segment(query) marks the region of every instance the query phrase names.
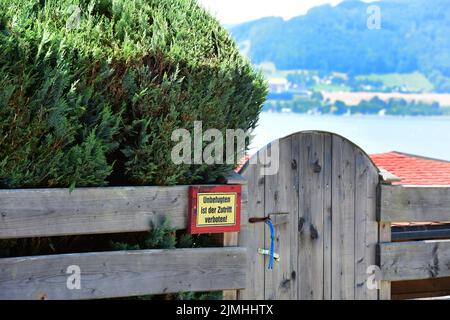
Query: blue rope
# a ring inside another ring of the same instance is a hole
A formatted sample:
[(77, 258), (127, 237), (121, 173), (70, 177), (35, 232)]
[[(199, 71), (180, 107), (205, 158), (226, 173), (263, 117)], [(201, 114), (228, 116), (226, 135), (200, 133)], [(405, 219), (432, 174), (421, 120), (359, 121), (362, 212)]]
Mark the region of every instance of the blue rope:
[(274, 227), (272, 221), (269, 219), (264, 222), (269, 226), (270, 230), (270, 237), (271, 239), (270, 254), (268, 268), (269, 269), (273, 269), (274, 265), (274, 250), (275, 232)]

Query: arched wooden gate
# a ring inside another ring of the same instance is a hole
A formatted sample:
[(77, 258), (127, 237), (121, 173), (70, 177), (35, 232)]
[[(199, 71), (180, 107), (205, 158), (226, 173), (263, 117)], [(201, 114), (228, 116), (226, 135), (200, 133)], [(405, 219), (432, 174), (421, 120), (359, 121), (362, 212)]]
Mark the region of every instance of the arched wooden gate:
[(247, 164), (240, 172), (248, 180), (248, 217), (271, 217), (275, 224), (275, 251), (280, 257), (272, 271), (267, 268), (268, 257), (259, 253), (257, 249), (270, 248), (270, 235), (268, 227), (263, 223), (254, 223), (244, 226), (239, 237), (240, 244), (248, 248), (248, 268), (246, 289), (239, 294), (241, 299), (378, 299), (378, 291), (367, 289), (367, 267), (376, 264), (376, 247), (378, 240), (378, 225), (376, 221), (376, 201), (379, 178), (378, 170), (364, 151), (343, 137), (325, 132), (300, 132), (278, 140), (279, 146), (279, 171), (273, 175), (263, 175), (261, 171), (265, 159), (270, 158), (271, 144), (257, 152), (258, 164)]

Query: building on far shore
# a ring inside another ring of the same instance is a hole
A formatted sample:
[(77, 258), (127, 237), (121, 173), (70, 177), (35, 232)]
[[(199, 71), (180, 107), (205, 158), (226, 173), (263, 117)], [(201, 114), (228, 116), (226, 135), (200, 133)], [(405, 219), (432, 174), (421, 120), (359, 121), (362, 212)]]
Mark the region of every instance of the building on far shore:
[(287, 91), (289, 88), (289, 83), (287, 79), (283, 78), (279, 77), (281, 78), (269, 78), (268, 81), (269, 87), (269, 91), (275, 93), (281, 93)]

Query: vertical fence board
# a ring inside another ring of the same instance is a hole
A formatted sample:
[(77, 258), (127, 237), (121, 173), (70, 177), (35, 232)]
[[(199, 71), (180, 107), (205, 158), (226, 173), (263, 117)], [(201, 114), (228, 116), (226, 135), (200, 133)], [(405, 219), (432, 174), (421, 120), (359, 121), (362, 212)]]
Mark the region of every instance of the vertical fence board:
[(324, 217), (324, 172), (322, 168), (325, 166), (324, 161), (324, 140), (322, 134), (309, 134), (300, 137), (300, 163), (299, 167), (300, 185), (299, 210), (300, 227), (299, 230), (299, 249), (298, 253), (299, 271), (299, 299), (318, 300), (323, 299), (324, 263), (324, 243), (323, 239), (324, 235), (323, 221)]
[(332, 296), (332, 221), (333, 223), (332, 214), (332, 137), (329, 133), (324, 136), (324, 163), (323, 168), (324, 174), (323, 179), (324, 189), (323, 191), (324, 195), (323, 199), (324, 205), (324, 226), (323, 235), (324, 265), (324, 281), (323, 285), (324, 297), (325, 300), (331, 300)]
[(300, 140), (297, 135), (291, 136), (291, 178), (290, 182), (292, 191), (290, 200), (291, 214), (289, 222), (290, 241), (291, 249), (290, 253), (291, 261), (291, 281), (292, 299), (300, 299), (299, 282), (299, 275), (300, 273), (298, 249), (299, 251), (299, 234), (298, 230), (299, 226), (299, 210), (300, 188), (300, 175), (299, 171), (300, 159), (300, 152), (301, 148), (300, 144)]
[[(264, 300), (264, 256), (257, 254), (257, 249), (264, 246), (264, 241), (265, 227), (264, 223), (255, 223), (251, 224), (244, 220), (239, 237), (239, 244), (247, 248), (247, 274), (246, 289), (239, 292), (239, 299), (248, 300), (248, 299), (259, 300)], [(261, 163), (265, 163), (266, 154), (266, 150), (261, 150), (253, 157), (257, 157), (255, 163), (252, 163), (253, 159), (241, 173), (243, 177), (247, 179), (248, 195), (247, 207), (248, 217), (256, 217), (261, 218), (265, 216), (264, 209), (265, 197), (264, 188), (264, 178), (261, 174), (261, 170), (263, 166)]]
[[(379, 243), (388, 242), (392, 241), (391, 240), (391, 223), (389, 222), (380, 222), (379, 225)], [(380, 281), (379, 299), (382, 300), (391, 300), (391, 285), (390, 281)], [(380, 260), (379, 263), (381, 263)]]
[(355, 210), (355, 299), (360, 300), (376, 300), (378, 295), (377, 290), (368, 288), (367, 283), (368, 277), (367, 270), (369, 266), (376, 264), (376, 245), (378, 241), (378, 225), (376, 221), (376, 200), (377, 192), (378, 174), (369, 160), (361, 151), (357, 151), (356, 158)]
[[(287, 213), (292, 217), (288, 218), (290, 223), (279, 224), (275, 226), (275, 250), (280, 256), (280, 261), (276, 262), (273, 270), (266, 269), (265, 274), (265, 292), (267, 299), (289, 299), (293, 296), (291, 284), (291, 277), (292, 273), (291, 266), (291, 239), (289, 229), (290, 224), (295, 222), (292, 220), (293, 212), (291, 207), (292, 185), (291, 181), (292, 177), (291, 160), (292, 151), (291, 146), (291, 137), (279, 140), (279, 169), (277, 174), (265, 176), (265, 214), (268, 215), (279, 213)], [(267, 228), (265, 239), (265, 248), (270, 249), (270, 233)], [(267, 264), (270, 258), (266, 256), (265, 263)]]
[[(241, 177), (241, 176), (237, 174), (232, 174), (227, 182), (229, 184), (240, 184), (242, 189), (241, 190), (241, 219), (248, 219), (247, 211), (248, 195), (248, 188), (246, 184), (246, 180)], [(229, 232), (222, 235), (222, 241), (224, 247), (234, 247), (238, 245), (239, 241), (239, 232)], [(223, 293), (223, 300), (238, 300), (239, 296), (239, 291), (235, 290), (224, 290)]]
[(335, 136), (333, 139), (333, 228), (332, 232), (333, 260), (333, 299), (353, 300), (355, 291), (354, 286), (355, 271), (354, 258), (354, 240), (355, 196), (354, 192), (355, 172), (355, 157), (352, 146), (341, 138)]

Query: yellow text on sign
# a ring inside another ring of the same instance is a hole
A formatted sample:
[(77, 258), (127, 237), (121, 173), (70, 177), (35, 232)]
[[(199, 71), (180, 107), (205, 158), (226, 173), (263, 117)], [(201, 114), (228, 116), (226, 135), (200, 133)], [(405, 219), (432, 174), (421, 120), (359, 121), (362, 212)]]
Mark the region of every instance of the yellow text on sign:
[(234, 225), (236, 222), (236, 193), (199, 193), (197, 200), (197, 226), (206, 226), (229, 225)]

